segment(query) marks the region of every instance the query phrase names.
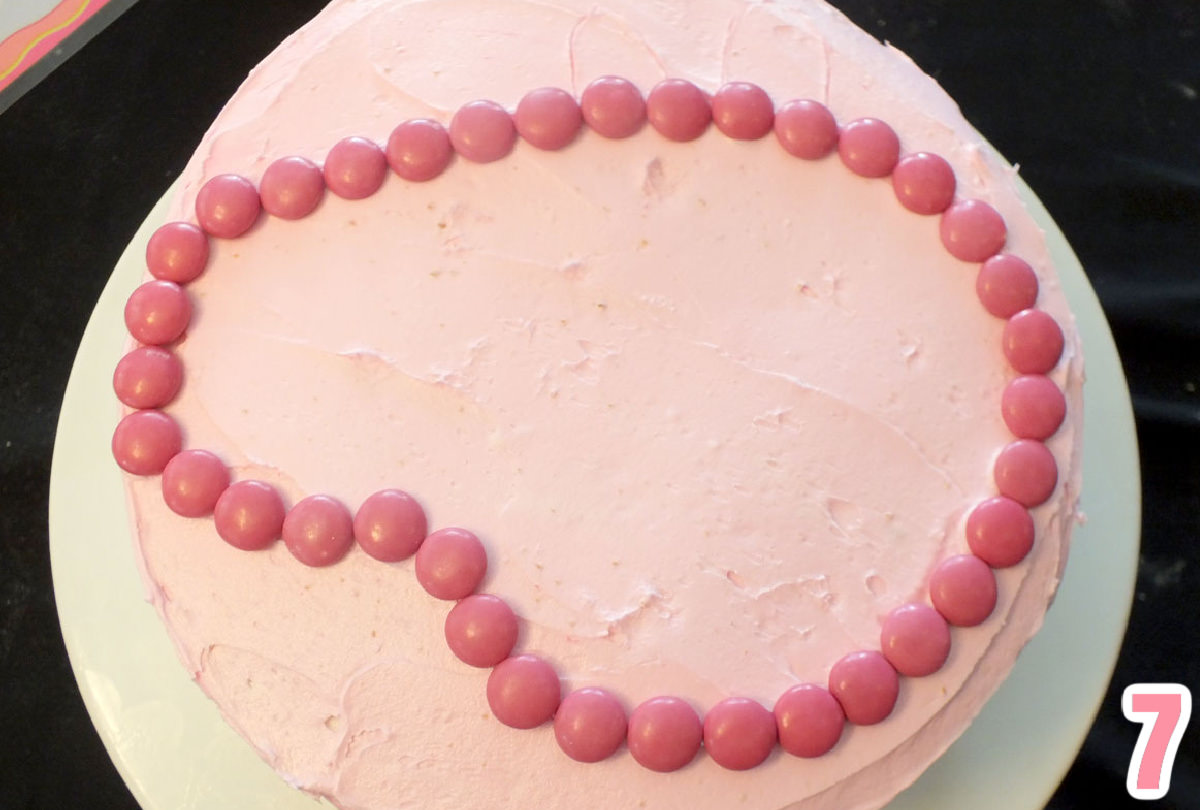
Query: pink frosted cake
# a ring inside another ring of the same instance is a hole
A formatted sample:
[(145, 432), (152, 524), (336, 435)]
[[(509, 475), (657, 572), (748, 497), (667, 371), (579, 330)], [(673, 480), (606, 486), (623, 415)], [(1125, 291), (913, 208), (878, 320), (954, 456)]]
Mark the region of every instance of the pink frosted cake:
[(1039, 229), (1020, 202), (1014, 177), (929, 77), (816, 0), (554, 0), (339, 0), (287, 41), (250, 76), (202, 141), (147, 252), (148, 275), (125, 309), (133, 341), (113, 380), (126, 411), (112, 442), (126, 481), (147, 588), (186, 666), (230, 722), (289, 783), (346, 809), (419, 808), (878, 808), (911, 782), (969, 725), (1041, 623), (1063, 569), (1077, 499), (1082, 375), (1077, 336)]

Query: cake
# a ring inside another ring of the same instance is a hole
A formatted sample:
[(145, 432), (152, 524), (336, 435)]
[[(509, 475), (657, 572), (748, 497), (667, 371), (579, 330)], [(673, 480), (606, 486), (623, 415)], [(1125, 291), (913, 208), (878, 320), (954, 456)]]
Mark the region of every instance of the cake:
[(219, 116), (186, 169), (147, 252), (147, 278), (124, 309), (132, 340), (113, 377), (123, 408), (112, 446), (126, 477), (133, 533), (149, 595), (189, 672), (246, 740), (292, 785), (344, 808), (625, 807), (878, 808), (915, 779), (970, 723), (1040, 625), (1062, 573), (1078, 495), (1082, 368), (1077, 336), (1040, 230), (1021, 203), (1014, 170), (997, 157), (921, 70), (816, 0), (598, 0), (337, 0), (260, 65)]

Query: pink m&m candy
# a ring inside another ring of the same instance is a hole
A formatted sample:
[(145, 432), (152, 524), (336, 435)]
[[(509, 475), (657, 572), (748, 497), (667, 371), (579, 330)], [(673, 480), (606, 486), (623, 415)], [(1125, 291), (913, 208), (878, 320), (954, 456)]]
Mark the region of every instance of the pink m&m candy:
[(290, 156), (277, 159), (268, 166), (261, 179), (259, 192), (263, 209), (272, 215), (287, 220), (301, 219), (311, 213), (321, 201), (325, 187), (323, 171), (311, 161), (302, 157)]
[(770, 97), (759, 86), (746, 82), (731, 82), (720, 88), (712, 98), (712, 120), (721, 132), (732, 138), (742, 140), (754, 140), (764, 137), (772, 128), (774, 121), (774, 109)]
[(266, 548), (281, 536), (286, 512), (283, 501), (276, 488), (266, 482), (255, 480), (244, 480), (229, 485), (220, 495), (214, 507), (214, 521), (218, 534), (227, 542), (236, 548), (249, 551)]
[(1051, 315), (1042, 310), (1026, 309), (1012, 316), (1006, 324), (1002, 337), (1003, 351), (1011, 366), (1020, 374), (1047, 374), (1057, 365), (1064, 349), (1065, 341), (1061, 328)]
[(926, 152), (917, 152), (900, 159), (892, 173), (893, 190), (898, 200), (905, 208), (918, 214), (929, 215), (942, 213), (949, 207), (954, 198), (956, 182), (953, 170), (947, 161), (938, 155)]
[(211, 178), (203, 185), (197, 196), (195, 206), (198, 221), (202, 229), (213, 236), (232, 239), (240, 236), (255, 224), (261, 210), (261, 200), (253, 184), (246, 178), (239, 175), (225, 174)]
[(661, 772), (675, 771), (690, 763), (699, 751), (703, 736), (703, 726), (698, 714), (687, 702), (675, 697), (664, 696), (650, 699), (637, 706), (630, 715), (628, 728), (627, 743), (631, 754), (638, 763), (651, 770)]
[(583, 123), (583, 118), (579, 105), (570, 94), (559, 88), (547, 87), (530, 91), (519, 102), (514, 118), (516, 128), (521, 137), (536, 148), (547, 150), (558, 150), (570, 144), (576, 137)]
[(646, 98), (646, 115), (653, 128), (670, 140), (678, 142), (692, 141), (702, 135), (713, 119), (710, 104), (704, 92), (690, 82), (680, 79), (666, 79), (652, 89)]
[(169, 343), (177, 339), (187, 327), (191, 317), (191, 304), (186, 292), (178, 285), (173, 282), (162, 280), (152, 280), (141, 285), (131, 294), (125, 305), (124, 316), (126, 325), (131, 335), (142, 344), (157, 345)]
[(933, 607), (920, 603), (911, 603), (894, 609), (884, 620), (881, 632), (881, 646), (883, 654), (898, 673), (912, 677), (926, 676), (939, 670), (947, 659), (951, 644), (950, 632), (946, 620)]
[(155, 475), (162, 472), (171, 458), (180, 451), (182, 444), (181, 430), (173, 418), (159, 410), (139, 410), (131, 413), (122, 418), (114, 432), (112, 443), (112, 452), (117, 463), (124, 471), (141, 476)]
[(478, 163), (493, 162), (508, 155), (515, 143), (517, 133), (512, 118), (506, 110), (497, 103), (487, 100), (475, 100), (464, 105), (454, 114), (449, 127), (449, 136), (455, 152), (470, 161)]
[(426, 536), (427, 524), (424, 510), (410, 495), (398, 489), (388, 489), (374, 493), (365, 500), (354, 517), (354, 535), (360, 547), (372, 557), (383, 562), (396, 562), (406, 559), (415, 553)]
[(325, 182), (330, 191), (345, 199), (362, 199), (374, 194), (381, 186), (386, 176), (387, 159), (382, 149), (372, 141), (358, 136), (348, 136), (333, 146), (326, 157), (323, 172)]
[(229, 484), (230, 477), (228, 469), (220, 459), (212, 453), (201, 449), (193, 449), (180, 452), (170, 459), (163, 471), (161, 485), (164, 501), (171, 510), (184, 517), (200, 517), (211, 514), (219, 497)]
[(505, 725), (520, 729), (530, 729), (541, 725), (552, 718), (561, 701), (561, 685), (557, 674), (547, 662), (533, 655), (526, 654), (506, 659), (494, 668), (488, 679), (486, 691), (488, 704), (496, 718)]
[(146, 250), (146, 260), (149, 271), (156, 278), (185, 285), (200, 275), (206, 266), (209, 254), (208, 238), (199, 227), (185, 222), (171, 222), (159, 227), (149, 239)]
[(183, 382), (183, 365), (171, 351), (155, 346), (143, 346), (129, 352), (118, 362), (113, 379), (113, 388), (121, 402), (133, 408), (141, 409), (160, 408), (173, 400)]
[(994, 479), (1001, 494), (1027, 507), (1038, 506), (1049, 499), (1057, 484), (1057, 466), (1053, 455), (1040, 441), (1019, 438), (1002, 449), (994, 464)]
[(483, 579), (487, 569), (487, 554), (480, 540), (471, 532), (458, 528), (445, 528), (430, 534), (417, 550), (415, 560), (415, 574), (419, 582), (430, 595), (443, 600), (459, 600), (473, 593)]
[(986, 310), (993, 316), (1007, 319), (1025, 309), (1033, 307), (1037, 298), (1039, 286), (1036, 274), (1030, 265), (1022, 259), (1012, 254), (1002, 253), (993, 256), (983, 263), (976, 280), (977, 295)]
[(934, 570), (930, 578), (930, 596), (935, 608), (952, 626), (971, 627), (982, 623), (993, 611), (996, 603), (997, 593), (995, 578), (992, 571), (984, 561), (972, 554), (954, 556), (942, 561)]
[(899, 681), (896, 670), (881, 653), (874, 651), (857, 651), (847, 655), (834, 664), (829, 675), (829, 691), (841, 705), (848, 720), (856, 725), (871, 725), (881, 722), (890, 714), (898, 697)]
[(630, 82), (622, 78), (613, 76), (603, 76), (590, 83), (583, 91), (580, 103), (581, 113), (588, 126), (602, 136), (614, 139), (626, 138), (636, 133), (646, 121), (646, 104), (639, 90)]
[(776, 721), (781, 747), (791, 755), (806, 758), (819, 757), (831, 750), (841, 737), (846, 719), (842, 706), (826, 688), (817, 684), (806, 683), (793, 686), (778, 699), (773, 710)]
[(966, 262), (982, 262), (999, 252), (1004, 246), (1007, 236), (1006, 226), (1002, 217), (992, 206), (982, 200), (966, 199), (953, 203), (943, 214), (939, 225), (941, 241), (946, 250), (954, 257)]
[(487, 594), (474, 594), (458, 602), (447, 615), (444, 627), (444, 634), (450, 648), (459, 659), (469, 665), (482, 668), (495, 666), (508, 657), (517, 641), (519, 630), (517, 617), (506, 603), (498, 597)]
[(454, 152), (449, 136), (440, 123), (427, 119), (412, 119), (397, 126), (390, 135), (386, 151), (387, 161), (395, 174), (404, 179), (415, 182), (429, 181), (442, 173), (448, 165)]
[(1010, 498), (1001, 496), (988, 499), (977, 505), (968, 517), (966, 525), (966, 533), (968, 544), (973, 553), (993, 568), (1002, 568), (1012, 566), (1023, 560), (1032, 547), (1035, 539), (1035, 528), (1033, 519), (1025, 507)]
[(1053, 435), (1064, 421), (1066, 412), (1066, 400), (1062, 392), (1053, 381), (1042, 375), (1024, 375), (1011, 380), (1002, 394), (1001, 407), (1003, 420), (1017, 438), (1044, 440)]
[(846, 124), (841, 130), (838, 143), (838, 151), (844, 165), (854, 173), (866, 178), (881, 178), (890, 175), (898, 161), (900, 144), (895, 131), (883, 121), (873, 118), (860, 118)]
[(297, 559), (306, 565), (317, 567), (329, 566), (343, 558), (354, 542), (351, 512), (339, 501), (326, 495), (312, 495), (300, 501), (287, 513), (282, 526), (282, 537), (288, 548)]
[(775, 112), (774, 129), (777, 139), (784, 150), (794, 156), (808, 160), (816, 160), (826, 157), (837, 148), (839, 133), (835, 118), (824, 105), (808, 98), (788, 101)]
[(571, 758), (580, 762), (598, 762), (612, 755), (626, 739), (628, 723), (626, 713), (620, 702), (605, 690), (589, 687), (573, 691), (564, 698), (555, 714), (554, 720), (555, 736), (560, 748)]
[(777, 729), (774, 715), (755, 700), (734, 697), (723, 700), (708, 711), (703, 722), (703, 743), (708, 755), (721, 766), (731, 770), (745, 770), (755, 767), (765, 761), (773, 749), (777, 739)]

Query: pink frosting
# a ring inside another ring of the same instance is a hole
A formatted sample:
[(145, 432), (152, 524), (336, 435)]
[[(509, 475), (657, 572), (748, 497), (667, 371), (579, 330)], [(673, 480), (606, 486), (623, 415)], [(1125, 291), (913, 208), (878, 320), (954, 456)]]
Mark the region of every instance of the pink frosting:
[[(548, 152), (519, 141), (501, 162), (451, 161), (446, 125), (465, 102), (486, 97), (511, 110), (532, 87), (559, 86), (577, 96), (601, 75), (629, 75), (643, 94), (667, 77), (684, 77), (707, 95), (736, 79), (764, 88), (775, 102), (811, 98), (845, 121), (876, 115), (895, 129), (905, 152), (930, 151), (952, 164), (964, 199), (983, 199), (1005, 218), (1006, 246), (1040, 274), (1038, 306), (1064, 327), (1063, 357), (1050, 375), (1078, 414), (1080, 371), (1074, 332), (1040, 236), (999, 163), (921, 72), (817, 3), (680, 2), (338, 1), (251, 77), (188, 166), (172, 216), (190, 216), (199, 187), (224, 172), (258, 178), (281, 155), (321, 159), (347, 135), (385, 143), (401, 120), (435, 121), (387, 155), (422, 186), (392, 176), (365, 202), (330, 196), (303, 222), (266, 219), (238, 243), (215, 241), (207, 270), (189, 289), (204, 317), (180, 347), (188, 383), (170, 409), (188, 428), (188, 445), (214, 449), (238, 478), (268, 481), (292, 503), (319, 491), (356, 505), (381, 488), (400, 486), (420, 498), (433, 524), (471, 527), (483, 561), (464, 596), (482, 583), (523, 617), (520, 652), (533, 651), (567, 691), (602, 683), (627, 707), (669, 693), (705, 709), (738, 694), (768, 705), (798, 682), (827, 683), (830, 665), (851, 650), (879, 647), (881, 616), (924, 595), (937, 561), (967, 548), (963, 524), (972, 505), (996, 494), (991, 459), (1011, 438), (998, 404), (1012, 373), (998, 351), (1005, 322), (980, 310), (973, 276), (941, 246), (937, 220), (915, 217), (898, 205), (889, 182), (853, 176), (838, 160), (797, 160), (772, 139), (734, 141), (712, 126), (692, 141), (671, 144), (649, 126), (613, 141), (586, 130), (566, 149)], [(402, 795), (456, 808), (494, 806), (500, 799), (545, 807), (578, 806), (578, 796), (604, 796), (610, 807), (680, 808), (730, 803), (746, 789), (708, 756), (665, 782), (621, 753), (582, 770), (559, 752), (550, 727), (517, 734), (490, 716), (491, 689), (439, 639), (446, 608), (422, 590), (422, 544), (414, 563), (381, 564), (355, 549), (330, 569), (303, 569), (280, 543), (250, 556), (219, 541), (210, 525), (178, 525), (151, 480), (130, 483), (151, 588), (189, 668), (251, 742), (292, 782), (348, 808), (373, 808)], [(1057, 498), (1032, 510), (1040, 545), (1024, 563), (996, 572), (996, 610), (976, 629), (954, 632), (954, 655), (932, 676), (911, 680), (886, 722), (854, 727), (822, 758), (773, 756), (751, 774), (763, 807), (877, 807), (912, 779), (967, 725), (1037, 626), (1058, 581), (1077, 490), (1077, 424), (1068, 421), (1047, 443), (1063, 471)], [(544, 713), (548, 690), (494, 675), (522, 724)]]

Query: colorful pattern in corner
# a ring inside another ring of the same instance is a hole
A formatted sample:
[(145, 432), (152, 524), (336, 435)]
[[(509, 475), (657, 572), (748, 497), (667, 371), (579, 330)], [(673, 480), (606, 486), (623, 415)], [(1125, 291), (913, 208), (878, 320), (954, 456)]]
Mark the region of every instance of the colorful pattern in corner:
[(61, 0), (46, 14), (32, 23), (11, 33), (0, 29), (0, 38), (9, 33), (0, 43), (0, 92), (5, 89), (30, 67), (56, 47), (59, 43), (78, 28), (108, 2), (108, 0)]

